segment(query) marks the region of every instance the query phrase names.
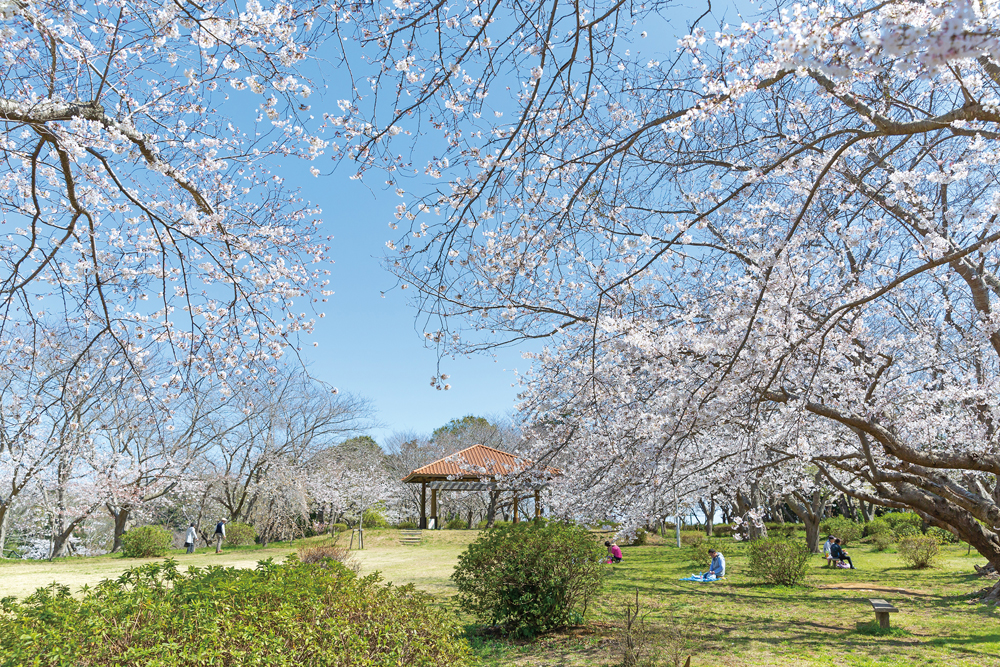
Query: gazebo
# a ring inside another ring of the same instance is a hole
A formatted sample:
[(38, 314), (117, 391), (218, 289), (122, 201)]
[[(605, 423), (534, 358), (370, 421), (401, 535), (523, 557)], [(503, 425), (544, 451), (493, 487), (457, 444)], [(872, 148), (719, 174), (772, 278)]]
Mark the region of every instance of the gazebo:
[[(533, 466), (534, 462), (497, 449), (478, 444), (414, 470), (401, 481), (405, 483), (421, 484), (420, 507), (420, 529), (428, 529), (428, 518), (426, 509), (427, 489), (431, 489), (431, 509), (430, 516), (433, 528), (440, 528), (437, 513), (437, 491), (490, 491), (495, 489), (497, 477), (527, 470)], [(535, 505), (535, 517), (541, 517), (541, 486), (536, 486), (533, 490)], [(516, 491), (513, 506), (513, 522), (519, 522), (518, 505), (522, 498)], [(546, 477), (550, 477), (561, 474), (556, 468), (545, 468)]]

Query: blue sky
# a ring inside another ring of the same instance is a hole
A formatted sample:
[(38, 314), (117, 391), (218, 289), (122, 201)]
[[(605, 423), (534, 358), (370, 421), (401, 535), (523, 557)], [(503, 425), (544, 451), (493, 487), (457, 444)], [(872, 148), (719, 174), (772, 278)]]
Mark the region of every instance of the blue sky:
[[(437, 391), (429, 383), (437, 368), (437, 352), (424, 346), (423, 337), (416, 324), (416, 310), (408, 301), (409, 292), (391, 291), (396, 281), (380, 264), (387, 240), (398, 238), (387, 226), (394, 221), (394, 208), (401, 200), (390, 190), (384, 190), (376, 172), (368, 172), (371, 184), (350, 180), (351, 165), (343, 164), (331, 174), (309, 177), (306, 164), (278, 171), (302, 188), (305, 197), (323, 208), (326, 233), (334, 235), (330, 255), (333, 260), (331, 287), (336, 292), (324, 309), (326, 318), (319, 320), (315, 335), (304, 342), (303, 351), (312, 375), (339, 388), (371, 399), (382, 426), (370, 432), (379, 442), (395, 430), (427, 433), (455, 418), (469, 414), (496, 415), (513, 412), (517, 391), (515, 369), (527, 372), (529, 365), (518, 349), (502, 349), (489, 356), (443, 360), (440, 372), (450, 374), (451, 391)], [(635, 46), (636, 58), (641, 60), (646, 53), (672, 51), (678, 36), (685, 33), (685, 23), (703, 13), (707, 3), (688, 0), (671, 13), (669, 25), (648, 26), (651, 39)], [(335, 106), (337, 96), (336, 71), (332, 73), (322, 100), (313, 101), (313, 109)], [(752, 3), (742, 0), (716, 3), (715, 17), (725, 11), (729, 22), (738, 20), (733, 5), (752, 11)], [(333, 165), (328, 162), (315, 165), (326, 171)]]

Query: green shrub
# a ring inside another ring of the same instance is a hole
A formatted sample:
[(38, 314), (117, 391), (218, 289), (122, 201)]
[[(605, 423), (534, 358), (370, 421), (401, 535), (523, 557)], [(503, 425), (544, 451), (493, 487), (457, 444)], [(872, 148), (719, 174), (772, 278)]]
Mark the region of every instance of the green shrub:
[(402, 530), (413, 530), (418, 528), (418, 523), (411, 521), (402, 521), (397, 523), (396, 528)]
[(794, 538), (798, 529), (798, 525), (793, 523), (785, 523), (769, 522), (765, 524), (769, 536), (775, 537)]
[(225, 531), (226, 535), (226, 543), (233, 546), (245, 546), (255, 544), (257, 537), (257, 532), (254, 527), (245, 523), (237, 522), (226, 523)]
[(930, 527), (927, 532), (927, 535), (933, 537), (941, 544), (956, 544), (960, 542), (959, 538), (952, 532), (942, 528), (936, 527)]
[(386, 516), (384, 508), (376, 506), (365, 510), (363, 514), (363, 524), (364, 528), (384, 528), (389, 526)]
[(865, 537), (880, 534), (893, 533), (892, 527), (889, 522), (881, 518), (877, 518), (865, 524), (864, 531)]
[(458, 530), (467, 529), (468, 525), (467, 521), (459, 518), (454, 518), (445, 524), (445, 529), (452, 530)]
[(885, 551), (892, 547), (895, 543), (895, 536), (891, 531), (886, 533), (877, 533), (870, 538), (874, 551)]
[(732, 526), (725, 524), (713, 526), (713, 536), (719, 538), (717, 537), (722, 537), (731, 536), (733, 532)]
[(893, 531), (897, 539), (921, 535), (921, 532), (918, 527), (910, 524), (901, 522), (902, 523), (897, 524)]
[(582, 621), (589, 601), (601, 587), (604, 571), (602, 561), (606, 551), (584, 527), (555, 522), (526, 522), (517, 524), (499, 525), (482, 533), (460, 556), (452, 578), (457, 584), (459, 605), (486, 623), (498, 625), (508, 634), (529, 636)]
[(822, 536), (831, 535), (840, 538), (842, 542), (842, 546), (846, 546), (852, 542), (856, 542), (862, 537), (864, 530), (864, 526), (858, 523), (844, 517), (831, 517), (822, 521), (820, 525), (820, 531)]
[(322, 567), (330, 567), (330, 560), (339, 563), (357, 574), (360, 570), (360, 564), (356, 560), (353, 554), (347, 546), (339, 546), (335, 544), (299, 548), (298, 553), (299, 560), (306, 564), (318, 564)]
[(913, 527), (919, 532), (922, 525), (922, 519), (916, 514), (912, 512), (889, 512), (879, 517), (887, 522), (894, 531), (898, 533), (900, 525), (908, 525)]
[(708, 539), (704, 533), (696, 532), (698, 533), (686, 532), (682, 532), (681, 537), (681, 545), (689, 547), (702, 545)]
[(146, 525), (133, 528), (122, 535), (122, 552), (124, 557), (133, 558), (148, 558), (165, 556), (172, 546), (173, 540), (173, 533), (169, 530), (159, 526)]
[(346, 524), (342, 523), (335, 523), (330, 525), (331, 532), (336, 533), (344, 532), (350, 529)]
[(919, 537), (906, 537), (898, 543), (898, 551), (902, 559), (912, 568), (921, 569), (931, 566), (939, 554), (940, 548), (938, 541), (933, 536), (923, 536)]
[(85, 665), (92, 667), (157, 664), (184, 667), (199, 665), (267, 665), (271, 667), (355, 665), (378, 666), (463, 666), (471, 663), (466, 643), (456, 637), (461, 628), (423, 593), (410, 586), (385, 586), (377, 574), (361, 578), (335, 562), (323, 567), (301, 563), (294, 555), (282, 564), (262, 560), (255, 569), (208, 567), (180, 571), (175, 560), (153, 563), (129, 570), (116, 580), (106, 580), (75, 599), (66, 587), (55, 584), (35, 592), (21, 603), (8, 596), (0, 604), (0, 665)]
[(648, 544), (649, 538), (649, 533), (644, 529), (637, 529), (635, 537), (629, 544), (632, 546), (644, 546)]
[(801, 582), (804, 578), (811, 553), (808, 547), (802, 543), (769, 537), (749, 542), (747, 546), (748, 570), (750, 575), (771, 583), (791, 586)]

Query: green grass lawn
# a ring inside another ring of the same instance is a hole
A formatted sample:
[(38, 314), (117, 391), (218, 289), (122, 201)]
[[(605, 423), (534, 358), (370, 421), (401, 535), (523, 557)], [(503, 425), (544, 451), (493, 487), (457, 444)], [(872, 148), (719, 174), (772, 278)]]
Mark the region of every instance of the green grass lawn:
[[(969, 603), (971, 593), (990, 583), (975, 576), (972, 565), (983, 560), (959, 546), (947, 546), (937, 567), (921, 571), (906, 569), (896, 553), (875, 553), (863, 544), (850, 546), (858, 571), (826, 569), (819, 555), (812, 560), (805, 586), (789, 588), (760, 585), (744, 575), (745, 560), (737, 543), (724, 541), (721, 548), (727, 559), (727, 580), (708, 585), (678, 580), (699, 569), (688, 561), (687, 550), (661, 544), (624, 548), (625, 562), (609, 567), (605, 588), (590, 609), (588, 625), (549, 635), (532, 642), (497, 640), (476, 635), (474, 619), (464, 617), (470, 642), (484, 666), (513, 665), (608, 666), (619, 662), (609, 647), (626, 602), (638, 591), (652, 643), (665, 653), (675, 649), (682, 658), (692, 654), (692, 666), (707, 665), (757, 666), (788, 665), (902, 666), (939, 665), (1000, 666), (1000, 613), (996, 608)], [(395, 530), (367, 531), (366, 550), (354, 552), (363, 573), (380, 570), (387, 582), (412, 583), (434, 595), (444, 607), (457, 611), (451, 597), (456, 591), (448, 578), (463, 548), (477, 535), (476, 531), (424, 531), (424, 543), (415, 547), (400, 547)], [(0, 562), (0, 596), (25, 594), (54, 580), (74, 587), (112, 577), (139, 561), (112, 556), (66, 559), (52, 563), (16, 561)], [(205, 550), (193, 556), (172, 554), (180, 563), (250, 566), (263, 557), (281, 558), (303, 545), (322, 543), (328, 538), (314, 538), (287, 544), (227, 549), (221, 556)], [(875, 620), (867, 598), (885, 598), (901, 610), (892, 616), (893, 635), (878, 637), (858, 631), (857, 625)], [(674, 664), (664, 655), (662, 664)]]

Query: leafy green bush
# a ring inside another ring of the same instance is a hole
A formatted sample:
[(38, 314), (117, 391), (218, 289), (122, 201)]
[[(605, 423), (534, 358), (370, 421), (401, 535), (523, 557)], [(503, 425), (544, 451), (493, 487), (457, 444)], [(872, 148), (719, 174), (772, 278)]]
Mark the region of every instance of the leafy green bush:
[(919, 533), (922, 523), (922, 519), (916, 514), (912, 512), (888, 512), (879, 518), (884, 519), (898, 535), (900, 526), (905, 525), (913, 526)]
[(555, 628), (582, 621), (589, 601), (601, 587), (604, 572), (602, 562), (605, 550), (584, 527), (555, 522), (527, 522), (516, 524), (499, 525), (482, 533), (460, 556), (452, 578), (457, 586), (460, 607), (488, 623), (500, 625), (507, 634), (530, 636)]
[(310, 547), (303, 547), (298, 550), (298, 557), (301, 562), (307, 564), (318, 564), (322, 567), (330, 567), (330, 560), (341, 564), (357, 574), (360, 570), (360, 564), (356, 560), (353, 554), (347, 546), (334, 545), (322, 545)]
[(388, 527), (388, 521), (385, 515), (385, 508), (377, 506), (365, 510), (363, 514), (363, 526), (366, 528), (383, 528)]
[(894, 534), (891, 532), (877, 533), (870, 538), (874, 550), (880, 552), (885, 551), (892, 547), (896, 542)]
[(409, 586), (385, 586), (377, 574), (361, 578), (334, 562), (325, 568), (301, 563), (294, 555), (281, 565), (262, 560), (255, 570), (216, 567), (192, 568), (182, 573), (173, 559), (128, 570), (116, 580), (106, 580), (76, 598), (58, 583), (37, 591), (21, 603), (8, 596), (0, 604), (0, 664), (105, 667), (124, 665), (170, 665), (176, 667), (258, 665), (273, 667), (362, 665), (373, 667), (404, 665), (460, 667), (471, 663), (466, 643), (456, 637), (461, 628), (424, 594)]
[(799, 526), (793, 523), (785, 523), (769, 522), (765, 524), (769, 536), (775, 537), (794, 538)]
[(921, 569), (931, 566), (939, 554), (940, 546), (937, 540), (931, 536), (923, 536), (919, 537), (906, 537), (898, 543), (898, 551), (902, 559), (912, 568)]
[(350, 529), (346, 524), (342, 523), (335, 523), (330, 525), (331, 532), (336, 533), (344, 532)]
[(414, 530), (418, 528), (418, 523), (411, 521), (401, 521), (397, 523), (396, 528), (402, 530)]
[(648, 544), (649, 538), (649, 533), (644, 529), (637, 529), (635, 537), (629, 544), (632, 546), (644, 546)]
[(708, 538), (704, 533), (698, 532), (682, 532), (681, 537), (681, 544), (688, 547), (695, 546), (699, 546), (706, 542)]
[(921, 535), (919, 528), (908, 523), (901, 523), (897, 524), (893, 531), (897, 539)]
[(713, 536), (719, 538), (717, 537), (722, 537), (731, 536), (733, 532), (732, 526), (725, 524), (713, 526)]
[(245, 523), (237, 522), (226, 523), (225, 531), (226, 533), (226, 541), (229, 545), (236, 546), (245, 546), (255, 544), (257, 537), (257, 532), (254, 527)]
[(937, 527), (930, 527), (927, 532), (927, 535), (933, 537), (941, 544), (956, 544), (960, 541), (958, 537), (950, 531)]
[(467, 521), (463, 520), (459, 518), (454, 518), (445, 524), (445, 529), (452, 530), (458, 530), (467, 529), (468, 525)]
[(159, 526), (146, 525), (133, 528), (122, 535), (122, 552), (124, 557), (133, 558), (147, 558), (164, 556), (172, 546), (173, 540), (173, 533), (169, 530)]
[(746, 549), (748, 558), (748, 571), (750, 575), (771, 583), (791, 586), (800, 582), (804, 579), (811, 552), (807, 546), (801, 543), (769, 537), (749, 542)]
[(846, 546), (852, 542), (856, 542), (862, 537), (864, 530), (864, 526), (847, 518), (838, 516), (828, 518), (822, 521), (820, 525), (820, 531), (822, 536), (831, 535), (840, 538), (842, 542), (842, 546)]
[(877, 518), (865, 524), (864, 531), (865, 537), (880, 534), (892, 534), (893, 530), (889, 522), (882, 518)]

